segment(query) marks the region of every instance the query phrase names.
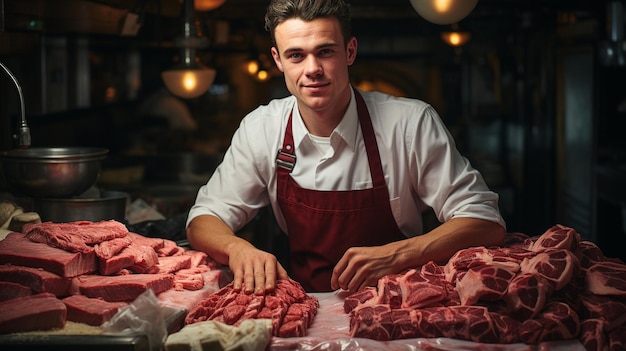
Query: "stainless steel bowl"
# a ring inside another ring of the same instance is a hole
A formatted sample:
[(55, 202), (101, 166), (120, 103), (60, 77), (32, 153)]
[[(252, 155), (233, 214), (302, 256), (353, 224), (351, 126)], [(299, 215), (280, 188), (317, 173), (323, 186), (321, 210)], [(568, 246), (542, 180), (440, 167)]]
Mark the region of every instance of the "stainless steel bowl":
[(108, 150), (104, 148), (86, 147), (33, 147), (25, 149), (17, 149), (0, 152), (0, 160), (3, 179), (15, 195), (37, 198), (68, 198), (79, 195), (96, 183), (100, 174), (102, 160), (107, 157)]
[(123, 223), (125, 222), (127, 202), (129, 201), (129, 196), (126, 192), (116, 191), (103, 191), (91, 197), (82, 197), (66, 199), (60, 199), (46, 198), (34, 199), (34, 209), (40, 216), (42, 221), (48, 221), (60, 223), (78, 221), (95, 221), (109, 220), (113, 219)]

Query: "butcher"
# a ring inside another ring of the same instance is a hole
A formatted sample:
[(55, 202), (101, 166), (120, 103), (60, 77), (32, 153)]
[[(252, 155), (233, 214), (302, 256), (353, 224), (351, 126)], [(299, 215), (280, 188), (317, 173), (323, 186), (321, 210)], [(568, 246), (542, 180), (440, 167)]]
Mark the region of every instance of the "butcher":
[[(373, 285), (383, 276), (402, 272), (430, 261), (444, 262), (461, 248), (500, 245), (507, 230), (498, 207), (498, 194), (489, 189), (481, 175), (456, 148), (453, 138), (432, 106), (420, 100), (396, 97), (377, 92), (360, 91), (351, 84), (348, 70), (357, 57), (357, 38), (352, 35), (349, 7), (343, 0), (271, 0), (265, 16), (265, 26), (272, 38), (271, 56), (283, 76), (290, 96), (275, 99), (255, 109), (243, 118), (220, 165), (205, 185), (200, 188), (188, 216), (186, 234), (192, 247), (205, 252), (232, 270), (234, 288), (248, 293), (263, 294), (274, 289), (278, 279), (295, 279), (309, 292), (343, 291), (354, 292)], [(269, 204), (288, 242), (290, 262), (281, 264), (273, 253), (260, 250), (236, 233), (255, 217), (258, 211)], [(423, 232), (422, 213), (429, 208), (433, 210), (441, 224), (431, 231)]]

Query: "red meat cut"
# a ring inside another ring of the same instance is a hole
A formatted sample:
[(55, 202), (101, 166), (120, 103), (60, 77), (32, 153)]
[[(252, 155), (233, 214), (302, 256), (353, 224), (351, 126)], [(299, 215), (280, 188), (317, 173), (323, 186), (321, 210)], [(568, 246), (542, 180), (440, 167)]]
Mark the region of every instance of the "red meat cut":
[(461, 305), (471, 305), (475, 304), (480, 300), (500, 300), (506, 293), (511, 280), (515, 277), (515, 273), (503, 268), (495, 266), (483, 265), (485, 266), (474, 267), (468, 270), (456, 284), (456, 289), (459, 294)]
[(32, 295), (32, 291), (30, 288), (20, 284), (11, 282), (0, 281), (0, 302), (19, 297), (27, 296)]
[(585, 279), (586, 289), (591, 292), (597, 295), (607, 295), (625, 298), (626, 296), (626, 265), (614, 262), (606, 261), (602, 262), (597, 262), (587, 269)]
[(60, 248), (72, 252), (90, 253), (94, 250), (93, 246), (102, 242), (116, 238), (124, 237), (129, 233), (124, 224), (113, 220), (99, 222), (81, 221), (62, 223), (45, 222), (43, 223), (31, 223), (24, 225), (23, 232), (26, 238), (34, 242), (45, 243), (50, 246)]
[(74, 277), (85, 274), (95, 272), (97, 268), (96, 256), (93, 252), (89, 253), (74, 253), (50, 246), (44, 243), (39, 243), (33, 242), (25, 238), (22, 234), (13, 232), (8, 234), (4, 240), (0, 241), (0, 264), (12, 263), (11, 264), (37, 268), (43, 268), (62, 277)]
[(27, 287), (36, 293), (46, 292), (51, 293), (58, 297), (64, 297), (70, 294), (71, 282), (71, 278), (64, 278), (56, 274), (47, 271), (41, 268), (34, 268), (9, 264), (5, 264), (0, 266), (0, 281), (7, 282), (13, 282)]
[(537, 317), (522, 322), (519, 332), (520, 339), (527, 344), (537, 344), (543, 341), (550, 341), (576, 339), (578, 337), (580, 329), (580, 321), (576, 312), (568, 305), (564, 303), (552, 300), (546, 306)]
[(39, 294), (17, 298), (5, 301), (0, 303), (0, 334), (41, 330), (50, 330), (64, 327), (66, 323), (66, 318), (67, 310), (65, 305), (57, 298), (53, 295), (48, 293), (41, 293)]
[(232, 282), (204, 300), (200, 301), (188, 314), (185, 320), (185, 324), (191, 324), (208, 320), (212, 320), (231, 325), (237, 326), (245, 319), (265, 318), (272, 319), (272, 332), (274, 336), (284, 337), (305, 336), (307, 330), (317, 313), (319, 302), (316, 298), (307, 294), (299, 283), (292, 280), (281, 279), (277, 281), (274, 291), (261, 296), (254, 295), (234, 290)]
[(82, 323), (94, 326), (99, 326), (110, 319), (118, 310), (119, 308), (129, 305), (124, 302), (108, 302), (100, 298), (92, 298), (82, 295), (72, 295), (61, 300), (67, 306), (67, 320), (75, 322)]
[(100, 297), (106, 301), (113, 302), (125, 302), (132, 301), (148, 289), (152, 289), (155, 294), (158, 294), (173, 287), (174, 277), (170, 274), (131, 274), (127, 275), (109, 276), (89, 275), (85, 275), (74, 278), (73, 282), (74, 286), (73, 288), (83, 295), (94, 298)]

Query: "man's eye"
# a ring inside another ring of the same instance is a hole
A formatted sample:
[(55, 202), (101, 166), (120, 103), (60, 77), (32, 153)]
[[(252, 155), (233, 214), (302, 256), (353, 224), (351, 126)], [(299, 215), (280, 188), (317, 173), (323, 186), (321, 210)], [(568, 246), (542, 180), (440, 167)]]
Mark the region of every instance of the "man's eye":
[(302, 57), (303, 56), (299, 53), (293, 53), (289, 55), (289, 58), (292, 59), (301, 59)]

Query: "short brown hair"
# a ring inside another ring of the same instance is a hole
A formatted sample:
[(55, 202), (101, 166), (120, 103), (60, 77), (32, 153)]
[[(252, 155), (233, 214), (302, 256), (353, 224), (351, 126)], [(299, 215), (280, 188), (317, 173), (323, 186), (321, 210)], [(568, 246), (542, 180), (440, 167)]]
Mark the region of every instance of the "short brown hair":
[(272, 0), (268, 6), (265, 18), (265, 29), (270, 32), (272, 40), (275, 46), (275, 28), (281, 23), (292, 18), (299, 18), (305, 21), (310, 21), (319, 18), (336, 18), (340, 25), (344, 39), (344, 44), (346, 44), (352, 35), (350, 9), (344, 0)]

